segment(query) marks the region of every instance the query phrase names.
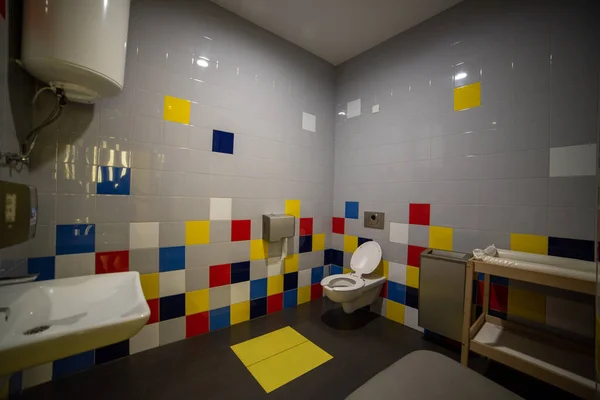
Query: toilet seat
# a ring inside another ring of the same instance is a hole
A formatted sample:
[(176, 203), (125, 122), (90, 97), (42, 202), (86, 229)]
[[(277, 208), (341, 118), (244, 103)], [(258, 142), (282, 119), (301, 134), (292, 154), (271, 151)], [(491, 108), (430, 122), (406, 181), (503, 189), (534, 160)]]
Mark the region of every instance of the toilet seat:
[[(349, 292), (358, 290), (365, 286), (365, 281), (362, 277), (363, 274), (371, 274), (377, 267), (381, 260), (382, 253), (380, 245), (377, 242), (371, 241), (362, 244), (353, 254), (350, 263), (351, 267), (354, 272), (350, 274), (337, 274), (326, 277), (320, 282), (322, 286), (337, 292)], [(339, 283), (344, 282), (344, 285), (336, 286), (336, 282)]]
[[(361, 278), (352, 274), (336, 274), (324, 278), (321, 282), (321, 286), (326, 286), (330, 289), (339, 292), (351, 291), (356, 290), (362, 288), (365, 284), (364, 280)], [(342, 286), (335, 286), (337, 280), (338, 284), (340, 280), (349, 284)]]

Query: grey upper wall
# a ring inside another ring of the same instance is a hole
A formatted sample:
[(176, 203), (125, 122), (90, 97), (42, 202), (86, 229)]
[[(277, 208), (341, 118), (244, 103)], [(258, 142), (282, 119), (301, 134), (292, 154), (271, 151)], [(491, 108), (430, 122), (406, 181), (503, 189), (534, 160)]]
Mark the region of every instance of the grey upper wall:
[[(346, 111), (347, 102), (361, 98), (363, 115), (350, 119), (338, 114), (335, 132), (335, 169), (334, 216), (344, 217), (343, 201), (361, 201), (361, 212), (368, 209), (387, 211), (392, 222), (409, 223), (408, 203), (431, 203), (431, 225), (453, 228), (453, 248), (464, 252), (492, 243), (504, 248), (510, 247), (510, 233), (593, 240), (595, 228), (595, 173), (571, 173), (568, 165), (579, 165), (578, 157), (571, 158), (564, 166), (558, 159), (550, 160), (555, 148), (596, 143), (598, 121), (599, 61), (600, 37), (597, 8), (593, 2), (465, 1), (341, 65), (337, 70), (337, 113)], [(453, 110), (453, 75), (459, 72), (468, 72), (468, 77), (457, 85), (481, 81), (481, 106), (458, 112)], [(369, 235), (359, 222), (350, 235)], [(562, 172), (550, 174), (550, 164), (556, 162)], [(371, 106), (380, 104), (381, 112), (372, 115)], [(579, 149), (568, 148), (567, 157)]]

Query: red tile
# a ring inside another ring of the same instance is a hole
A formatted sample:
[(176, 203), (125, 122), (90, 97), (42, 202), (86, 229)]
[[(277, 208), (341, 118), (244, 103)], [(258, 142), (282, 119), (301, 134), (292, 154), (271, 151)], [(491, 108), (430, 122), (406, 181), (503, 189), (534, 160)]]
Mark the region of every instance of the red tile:
[(382, 287), (382, 288), (380, 292), (379, 296), (383, 298), (387, 298), (388, 286), (388, 282), (386, 281)]
[(482, 306), (483, 302), (483, 296), (484, 282), (482, 281), (474, 281), (474, 284), (476, 284), (476, 302), (475, 304), (479, 306)]
[(267, 297), (267, 314), (273, 313), (282, 310), (283, 306), (283, 293), (279, 293)]
[(203, 334), (209, 332), (209, 311), (186, 316), (186, 338), (187, 338)]
[(345, 219), (343, 218), (333, 217), (332, 220), (332, 231), (333, 233), (344, 234), (345, 232)]
[(95, 273), (98, 274), (120, 272), (124, 272), (129, 271), (129, 251), (115, 251), (113, 252), (105, 252), (95, 253)]
[(411, 266), (419, 268), (420, 266), (420, 254), (427, 248), (417, 246), (409, 245), (408, 246), (408, 251), (407, 262), (409, 266)]
[(316, 284), (311, 285), (311, 300), (319, 299), (319, 298), (323, 297), (323, 291), (322, 287), (320, 283), (316, 283)]
[(224, 264), (220, 265), (210, 266), (209, 273), (209, 287), (216, 287), (230, 284), (230, 264)]
[(251, 220), (231, 220), (231, 241), (243, 241), (251, 239)]
[(409, 204), (409, 224), (422, 225), (430, 225), (430, 204)]
[(313, 231), (313, 218), (300, 218), (300, 236), (312, 235)]
[(158, 299), (153, 299), (147, 300), (147, 303), (150, 309), (150, 316), (148, 322), (147, 320), (147, 325), (159, 322), (159, 299), (157, 298)]
[(489, 307), (493, 310), (499, 311), (505, 313), (507, 313), (508, 292), (508, 288), (509, 287), (495, 284), (491, 284), (490, 293), (490, 305)]

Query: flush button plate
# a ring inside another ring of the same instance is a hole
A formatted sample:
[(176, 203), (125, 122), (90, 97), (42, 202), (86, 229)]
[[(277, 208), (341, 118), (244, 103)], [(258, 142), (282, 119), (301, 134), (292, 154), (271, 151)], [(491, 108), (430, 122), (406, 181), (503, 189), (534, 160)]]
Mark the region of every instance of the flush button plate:
[(381, 212), (365, 211), (364, 214), (364, 228), (380, 229), (384, 229), (385, 213)]

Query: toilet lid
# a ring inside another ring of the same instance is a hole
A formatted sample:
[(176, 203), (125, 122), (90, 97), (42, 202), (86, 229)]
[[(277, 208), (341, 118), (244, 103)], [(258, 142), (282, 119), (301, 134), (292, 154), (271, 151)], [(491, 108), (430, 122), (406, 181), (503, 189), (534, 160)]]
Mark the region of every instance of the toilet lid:
[(380, 263), (382, 256), (382, 251), (380, 245), (374, 241), (369, 241), (359, 246), (352, 256), (350, 263), (351, 268), (359, 275), (368, 274), (374, 271)]

